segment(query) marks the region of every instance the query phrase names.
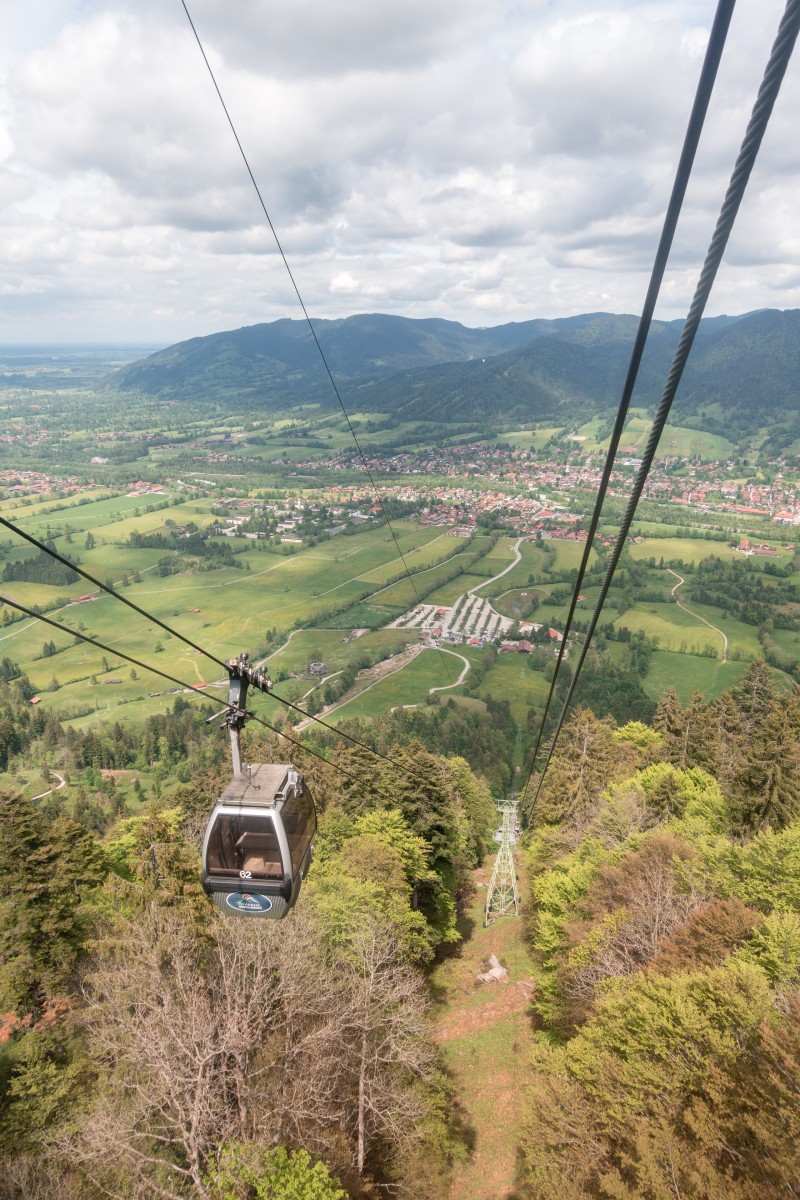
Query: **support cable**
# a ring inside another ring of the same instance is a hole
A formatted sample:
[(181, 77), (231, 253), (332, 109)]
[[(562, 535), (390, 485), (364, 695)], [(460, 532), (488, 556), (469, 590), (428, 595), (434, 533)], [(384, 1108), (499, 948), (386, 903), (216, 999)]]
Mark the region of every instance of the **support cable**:
[(534, 808), (550, 763), (614, 574), (627, 539), (628, 533), (705, 308), (777, 98), (800, 28), (800, 0), (788, 0), (731, 178), (665, 386), (648, 438), (640, 466), (611, 555), (596, 604), (539, 781), (533, 803)]
[[(319, 338), (315, 330), (308, 311), (259, 187), (197, 30), (185, 0), (180, 0), (228, 124), (230, 128), (274, 241), (287, 273), (329, 381), (340, 407), (383, 515), (408, 578), (411, 583), (418, 603), (422, 603), (421, 598), (394, 530), (350, 418)], [(452, 683), (452, 678), (443, 653), (439, 650), (447, 679)]]
[(611, 438), (563, 633), (558, 655), (523, 794), (523, 800), (535, 765), (565, 653), (579, 595), (582, 587), (619, 445), (623, 431), (655, 308), (709, 105), (736, 0), (719, 0), (692, 108), (658, 247)]
[[(6, 596), (0, 595), (0, 604), (7, 604), (28, 616), (62, 632), (66, 632), (106, 653), (112, 654), (135, 666), (207, 698), (216, 703), (228, 707), (221, 699), (196, 686), (175, 677), (143, 661), (104, 643), (91, 636), (64, 625)], [(267, 697), (297, 712), (345, 740), (390, 764), (412, 781), (422, 781), (422, 777), (413, 776), (391, 757), (319, 718), (307, 713), (291, 702), (270, 692), (263, 692)], [(281, 732), (254, 714), (252, 718), (276, 732)], [(227, 671), (227, 663), (215, 659)], [(288, 735), (280, 733), (289, 740), (301, 745)]]
[[(129, 599), (116, 589), (102, 582), (78, 565), (63, 556), (59, 552), (0, 516), (0, 525), (4, 526), (59, 562), (73, 570), (108, 594), (124, 603), (151, 622), (227, 671), (228, 664)], [(274, 701), (329, 730), (344, 739), (397, 766), (392, 759), (320, 718), (309, 713), (287, 699), (270, 693), (265, 693)], [(49, 620), (41, 614), (27, 608), (8, 598), (0, 597), (0, 602), (5, 602), (33, 617), (62, 630), (64, 627)], [(157, 674), (164, 674), (129, 657), (131, 662)], [(83, 637), (104, 649), (109, 649), (93, 639)], [(112, 648), (111, 652), (126, 658), (121, 652)], [(79, 637), (84, 636), (71, 629)]]

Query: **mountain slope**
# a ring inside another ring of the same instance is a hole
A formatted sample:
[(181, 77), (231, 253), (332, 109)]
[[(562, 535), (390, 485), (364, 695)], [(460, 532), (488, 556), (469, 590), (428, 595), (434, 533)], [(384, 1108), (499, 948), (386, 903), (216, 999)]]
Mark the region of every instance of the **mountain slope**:
[[(376, 314), (314, 324), (348, 409), (395, 413), (411, 420), (573, 423), (617, 406), (637, 326), (635, 317), (595, 313), (554, 321), (541, 320), (472, 330), (457, 323), (435, 319), (418, 320)], [(738, 317), (718, 317), (702, 322), (675, 402), (675, 421), (739, 437), (760, 435), (768, 424), (771, 449), (781, 449), (800, 435), (800, 311), (765, 310)], [(107, 388), (181, 399), (207, 398), (237, 406), (285, 409), (308, 401), (331, 407), (336, 401), (306, 323), (284, 320), (186, 341), (130, 365), (107, 380)], [(633, 402), (645, 407), (658, 402), (683, 325), (678, 321), (653, 323)]]
[[(332, 390), (306, 321), (286, 319), (184, 341), (121, 369), (105, 382), (106, 388), (180, 399), (254, 397), (296, 403), (313, 398), (327, 403)], [(471, 329), (454, 322), (437, 319), (417, 320), (375, 313), (335, 321), (314, 320), (314, 328), (336, 380), (379, 376), (406, 369), (426, 367), (445, 362), (462, 361), (505, 353), (542, 336), (578, 325), (591, 318), (579, 317), (556, 321), (539, 320), (484, 329)]]

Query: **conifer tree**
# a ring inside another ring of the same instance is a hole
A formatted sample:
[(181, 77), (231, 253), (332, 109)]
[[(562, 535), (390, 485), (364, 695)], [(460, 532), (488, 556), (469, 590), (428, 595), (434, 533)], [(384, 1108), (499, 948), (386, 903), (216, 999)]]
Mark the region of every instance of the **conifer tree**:
[(730, 692), (738, 708), (740, 733), (746, 737), (763, 718), (777, 695), (771, 670), (762, 659), (753, 661), (737, 685)]
[(674, 690), (671, 686), (664, 694), (658, 704), (652, 723), (653, 729), (661, 735), (664, 743), (663, 756), (665, 760), (677, 763), (680, 753), (680, 743), (684, 727), (682, 707)]
[(38, 1015), (73, 964), (82, 944), (83, 930), (80, 909), (82, 897), (101, 881), (103, 861), (93, 838), (77, 823), (63, 817), (46, 829), (32, 802), (22, 797), (8, 795), (0, 798), (0, 975), (0, 1008)]
[(742, 829), (757, 831), (767, 826), (780, 830), (800, 814), (800, 742), (797, 735), (796, 721), (790, 718), (787, 705), (773, 700), (755, 727), (735, 780), (735, 816)]
[(589, 709), (578, 707), (564, 725), (556, 753), (546, 776), (539, 799), (538, 810), (534, 815), (537, 822), (550, 823), (563, 821), (580, 832), (595, 814), (600, 794), (613, 777), (618, 751), (612, 735), (613, 723), (609, 717), (599, 721)]

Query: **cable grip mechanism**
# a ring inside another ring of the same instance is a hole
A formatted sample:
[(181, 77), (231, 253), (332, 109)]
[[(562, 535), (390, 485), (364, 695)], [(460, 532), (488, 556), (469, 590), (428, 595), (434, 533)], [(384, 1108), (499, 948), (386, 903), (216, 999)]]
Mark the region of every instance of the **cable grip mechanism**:
[(243, 773), (240, 740), (240, 732), (248, 718), (253, 715), (246, 705), (248, 688), (251, 685), (266, 693), (272, 689), (273, 683), (264, 667), (254, 667), (249, 665), (249, 654), (243, 651), (238, 658), (227, 660), (225, 664), (229, 675), (229, 688), (228, 703), (224, 720), (230, 735), (234, 777), (240, 777)]

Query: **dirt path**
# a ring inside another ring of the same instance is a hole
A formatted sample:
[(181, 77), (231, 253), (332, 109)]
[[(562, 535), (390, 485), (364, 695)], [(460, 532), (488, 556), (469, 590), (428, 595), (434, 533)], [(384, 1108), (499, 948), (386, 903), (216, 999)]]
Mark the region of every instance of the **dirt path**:
[(464, 665), (460, 675), (456, 681), (448, 684), (429, 688), (431, 694), (444, 691), (462, 684), (470, 668), (470, 661), (464, 656), (439, 645), (440, 652), (449, 654), (461, 660)]
[[(490, 857), (486, 866), (475, 874), (477, 889), (473, 904), (461, 924), (464, 939), (458, 954), (437, 965), (431, 981), (437, 998), (434, 1037), (441, 1048), (453, 1079), (458, 1108), (473, 1143), (468, 1159), (456, 1167), (452, 1186), (446, 1200), (513, 1200), (516, 1165), (516, 1153), (522, 1118), (520, 1074), (533, 1043), (529, 1008), (535, 985), (532, 964), (523, 941), (522, 918), (506, 916), (487, 929), (482, 926), (487, 885), (494, 859)], [(508, 982), (489, 985), (478, 984), (475, 974), (484, 969), (489, 955), (494, 953), (509, 970)], [(516, 856), (519, 870), (522, 856)]]
[(32, 798), (33, 801), (37, 801), (51, 794), (56, 791), (60, 790), (66, 786), (66, 781), (60, 773), (54, 770), (50, 769), (50, 775), (59, 780), (57, 786), (49, 789)]
[(481, 589), (491, 583), (501, 578), (512, 570), (520, 561), (522, 556), (519, 548), (524, 538), (520, 537), (514, 545), (513, 550), (515, 556), (513, 561), (505, 568), (495, 576), (482, 582), (469, 590), (467, 595), (474, 595)]
[(690, 609), (675, 597), (675, 592), (685, 583), (685, 579), (672, 569), (666, 568), (678, 581), (671, 592), (677, 606), (697, 620), (705, 625), (720, 636), (723, 641), (723, 655), (721, 660), (724, 665), (727, 661), (728, 649), (728, 639), (725, 633), (720, 629), (712, 624), (704, 618)]

